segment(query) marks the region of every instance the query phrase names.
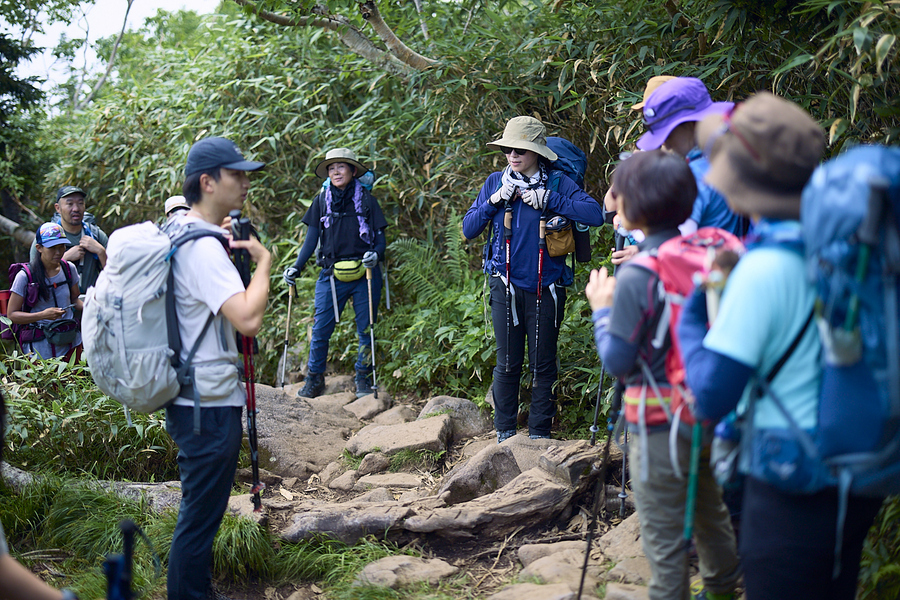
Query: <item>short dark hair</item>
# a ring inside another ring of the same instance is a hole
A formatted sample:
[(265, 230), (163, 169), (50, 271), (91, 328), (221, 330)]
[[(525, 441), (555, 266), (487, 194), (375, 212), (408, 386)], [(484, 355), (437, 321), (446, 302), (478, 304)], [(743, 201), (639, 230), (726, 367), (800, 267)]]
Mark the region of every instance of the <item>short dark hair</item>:
[(207, 174), (216, 181), (220, 180), (221, 173), (220, 168), (213, 169), (197, 172), (187, 176), (184, 181), (182, 189), (183, 195), (188, 206), (192, 206), (196, 203), (200, 201), (201, 197), (200, 184), (200, 179), (203, 174)]
[(625, 198), (623, 213), (630, 222), (643, 224), (651, 231), (676, 227), (680, 225), (691, 216), (693, 205), (697, 195), (697, 184), (693, 173), (684, 159), (670, 152), (658, 149), (650, 151), (636, 153), (622, 162), (613, 174), (613, 186), (616, 193)]

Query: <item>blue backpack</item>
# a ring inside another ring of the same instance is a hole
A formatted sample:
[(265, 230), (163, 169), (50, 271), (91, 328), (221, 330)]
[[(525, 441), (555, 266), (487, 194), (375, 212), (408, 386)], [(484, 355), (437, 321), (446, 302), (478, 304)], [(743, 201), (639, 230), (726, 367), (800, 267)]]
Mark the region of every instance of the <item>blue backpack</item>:
[(801, 214), (809, 273), (817, 287), (817, 321), (823, 346), (824, 368), (815, 443), (819, 455), (844, 494), (849, 493), (879, 498), (900, 492), (900, 278), (900, 149), (881, 146), (858, 146), (817, 168), (803, 192)]
[(561, 171), (576, 183), (580, 188), (584, 189), (584, 178), (587, 166), (587, 158), (584, 152), (568, 140), (564, 138), (551, 136), (546, 138), (546, 145), (559, 157), (553, 164), (553, 169)]
[[(567, 139), (560, 137), (551, 136), (546, 138), (547, 146), (559, 157), (552, 164), (552, 170), (560, 171), (571, 179), (583, 190), (584, 186), (584, 178), (587, 166), (587, 158), (584, 152)], [(574, 222), (573, 235), (575, 246), (574, 259), (582, 263), (591, 261), (591, 252), (589, 226)], [(557, 190), (559, 184), (558, 178), (550, 180), (550, 189)]]

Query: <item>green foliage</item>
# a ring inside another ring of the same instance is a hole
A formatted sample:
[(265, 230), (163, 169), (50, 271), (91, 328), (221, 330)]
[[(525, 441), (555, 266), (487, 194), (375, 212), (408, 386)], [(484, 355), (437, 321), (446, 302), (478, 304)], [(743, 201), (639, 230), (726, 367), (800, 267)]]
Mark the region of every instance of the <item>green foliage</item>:
[(885, 502), (865, 543), (862, 556), (860, 574), (860, 600), (876, 600), (899, 597), (900, 593), (900, 497), (894, 496)]
[(390, 471), (395, 472), (412, 468), (419, 468), (430, 471), (434, 469), (443, 459), (446, 453), (445, 451), (434, 451), (425, 449), (415, 450), (405, 449), (390, 456)]
[(11, 463), (29, 470), (42, 470), (71, 476), (85, 474), (98, 479), (149, 481), (178, 479), (175, 445), (165, 430), (165, 419), (162, 413), (147, 415), (132, 413), (132, 425), (127, 424), (122, 405), (103, 395), (95, 386), (85, 364), (66, 363), (58, 359), (39, 361), (13, 352), (0, 365), (9, 414), (4, 457)]
[(276, 570), (275, 551), (271, 537), (266, 528), (253, 520), (226, 514), (214, 541), (213, 554), (213, 576), (218, 579), (233, 582), (246, 582), (250, 577), (268, 579), (278, 575)]

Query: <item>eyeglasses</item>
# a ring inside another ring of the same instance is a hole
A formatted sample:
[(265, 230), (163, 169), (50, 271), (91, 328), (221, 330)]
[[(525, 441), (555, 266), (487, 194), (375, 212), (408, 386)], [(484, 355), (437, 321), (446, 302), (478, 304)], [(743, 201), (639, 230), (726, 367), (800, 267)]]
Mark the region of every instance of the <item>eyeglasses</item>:
[(656, 115), (654, 110), (645, 108), (643, 114), (643, 121), (645, 125), (650, 132), (653, 132), (655, 126), (661, 123), (670, 117), (682, 111), (692, 111), (696, 109), (696, 106), (693, 105), (689, 106), (682, 106), (660, 116)]
[(744, 147), (754, 160), (760, 161), (761, 157), (759, 153), (741, 133), (737, 129), (732, 126), (732, 118), (733, 114), (740, 104), (735, 104), (730, 110), (723, 114), (723, 122), (719, 129), (709, 136), (703, 152), (708, 158), (717, 139), (726, 133), (732, 133)]
[(503, 154), (508, 155), (514, 152), (519, 156), (524, 156), (530, 151), (516, 148), (505, 147), (501, 146), (500, 149)]

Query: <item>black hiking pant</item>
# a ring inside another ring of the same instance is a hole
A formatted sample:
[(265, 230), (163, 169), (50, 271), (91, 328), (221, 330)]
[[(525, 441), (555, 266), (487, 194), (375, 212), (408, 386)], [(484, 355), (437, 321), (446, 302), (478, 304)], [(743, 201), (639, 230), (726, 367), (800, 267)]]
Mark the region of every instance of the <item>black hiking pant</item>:
[[(513, 302), (519, 325), (514, 325), (510, 315), (509, 346), (507, 350), (507, 321), (508, 311), (506, 287), (500, 277), (490, 277), (491, 294), (490, 299), (492, 319), (496, 342), (496, 364), (493, 374), (493, 395), (495, 407), (494, 423), (497, 432), (516, 430), (519, 401), (519, 387), (524, 363), (525, 347), (527, 341), (529, 366), (535, 375), (528, 423), (530, 435), (549, 436), (553, 418), (556, 414), (555, 398), (552, 389), (558, 375), (557, 348), (559, 328), (563, 318), (566, 295), (565, 287), (555, 286), (556, 300), (546, 286), (542, 291), (539, 320), (537, 313), (537, 294), (515, 288)], [(509, 367), (507, 372), (507, 356), (509, 361)]]
[(832, 577), (834, 564), (838, 513), (838, 494), (834, 487), (815, 494), (787, 494), (752, 477), (746, 477), (740, 551), (748, 600), (853, 600), (856, 595), (862, 545), (882, 503), (879, 499), (850, 497), (843, 533), (840, 574), (836, 580)]

